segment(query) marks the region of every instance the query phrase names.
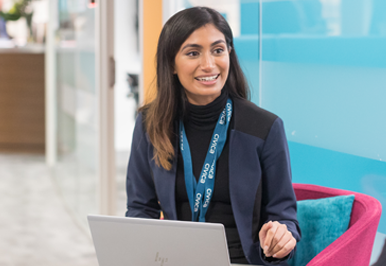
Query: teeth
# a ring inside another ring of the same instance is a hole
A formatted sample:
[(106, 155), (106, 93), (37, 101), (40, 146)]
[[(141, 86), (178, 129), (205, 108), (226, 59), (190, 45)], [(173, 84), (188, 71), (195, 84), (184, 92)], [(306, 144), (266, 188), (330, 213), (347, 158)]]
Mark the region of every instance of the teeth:
[(219, 76), (217, 75), (210, 77), (197, 78), (197, 80), (202, 81), (213, 81), (214, 80)]

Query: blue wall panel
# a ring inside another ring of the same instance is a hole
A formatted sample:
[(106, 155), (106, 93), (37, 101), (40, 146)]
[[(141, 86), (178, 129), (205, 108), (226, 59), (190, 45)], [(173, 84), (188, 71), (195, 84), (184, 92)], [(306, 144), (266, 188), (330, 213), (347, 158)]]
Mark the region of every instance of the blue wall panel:
[[(365, 193), (375, 197), (386, 207), (386, 33), (386, 16), (381, 16), (378, 9), (384, 6), (385, 1), (357, 0), (326, 1), (304, 0), (288, 1), (264, 1), (262, 12), (262, 56), (260, 90), (262, 107), (283, 117), (291, 154), (294, 182), (317, 184)], [(382, 215), (379, 231), (386, 234), (386, 216)]]
[[(240, 0), (240, 34), (235, 37), (235, 48), (252, 90), (252, 101), (283, 118), (290, 149), (294, 182), (316, 184), (360, 192), (373, 196), (386, 206), (386, 40), (386, 0)], [(386, 234), (386, 215), (382, 215), (379, 231)], [(234, 16), (235, 10), (221, 10)]]

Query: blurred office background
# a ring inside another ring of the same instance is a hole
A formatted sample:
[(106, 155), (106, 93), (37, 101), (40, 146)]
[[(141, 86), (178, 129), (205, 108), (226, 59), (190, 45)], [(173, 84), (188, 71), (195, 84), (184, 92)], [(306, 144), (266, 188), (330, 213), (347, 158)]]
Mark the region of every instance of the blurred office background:
[[(89, 212), (123, 216), (125, 211), (125, 170), (129, 155), (137, 105), (147, 100), (154, 72), (154, 47), (163, 22), (177, 11), (192, 6), (203, 5), (215, 8), (227, 19), (234, 33), (236, 50), (251, 86), (253, 102), (283, 118), (290, 149), (294, 182), (315, 184), (360, 192), (373, 196), (386, 207), (386, 106), (386, 0), (229, 0), (225, 1), (203, 0), (100, 0), (0, 0), (0, 247), (1, 252), (0, 265), (97, 265), (87, 226), (86, 216)], [(372, 262), (377, 260), (386, 236), (386, 215), (382, 214), (373, 251)]]

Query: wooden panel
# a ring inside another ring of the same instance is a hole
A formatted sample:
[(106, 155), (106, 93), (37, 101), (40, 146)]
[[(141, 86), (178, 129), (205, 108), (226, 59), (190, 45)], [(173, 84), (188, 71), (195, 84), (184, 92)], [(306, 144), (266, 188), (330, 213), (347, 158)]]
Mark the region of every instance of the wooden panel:
[(154, 99), (156, 94), (156, 55), (158, 40), (160, 34), (162, 29), (162, 0), (143, 0), (143, 14), (142, 18), (143, 28), (143, 74), (144, 102), (147, 103)]
[(8, 54), (4, 53), (0, 53), (0, 151), (21, 151), (44, 152), (45, 137), (44, 82), (44, 54), (20, 54), (14, 53)]

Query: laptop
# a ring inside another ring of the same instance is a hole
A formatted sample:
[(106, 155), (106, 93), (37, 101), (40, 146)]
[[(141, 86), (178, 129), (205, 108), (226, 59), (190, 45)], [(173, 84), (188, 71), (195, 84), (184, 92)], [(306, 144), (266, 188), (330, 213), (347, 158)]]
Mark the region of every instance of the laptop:
[(147, 219), (120, 217), (93, 215), (88, 215), (88, 220), (99, 264), (99, 266), (214, 266), (229, 266), (230, 264), (224, 226), (221, 224)]

